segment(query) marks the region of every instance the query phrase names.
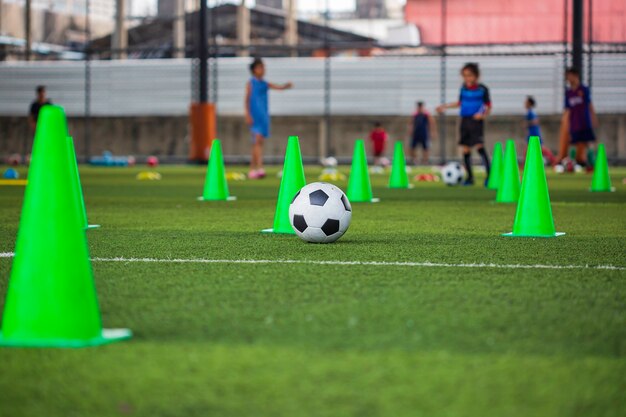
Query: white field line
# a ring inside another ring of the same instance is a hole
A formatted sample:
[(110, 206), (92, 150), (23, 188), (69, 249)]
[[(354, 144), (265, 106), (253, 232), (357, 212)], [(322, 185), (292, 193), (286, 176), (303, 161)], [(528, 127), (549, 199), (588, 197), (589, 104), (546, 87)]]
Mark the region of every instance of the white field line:
[[(391, 262), (381, 261), (335, 261), (301, 260), (279, 259), (275, 260), (263, 259), (172, 259), (146, 258), (126, 258), (122, 257), (106, 258), (95, 257), (91, 261), (98, 262), (145, 263), (214, 264), (293, 264), (316, 265), (353, 266), (386, 266), (409, 267), (464, 268), (521, 269), (543, 269), (566, 270), (588, 269), (603, 270), (626, 270), (626, 267), (607, 265), (560, 265), (538, 264), (505, 264), (483, 263), (446, 263), (424, 262), (403, 262), (395, 261)], [(0, 258), (10, 258), (15, 255), (10, 252), (5, 253), (0, 253)]]

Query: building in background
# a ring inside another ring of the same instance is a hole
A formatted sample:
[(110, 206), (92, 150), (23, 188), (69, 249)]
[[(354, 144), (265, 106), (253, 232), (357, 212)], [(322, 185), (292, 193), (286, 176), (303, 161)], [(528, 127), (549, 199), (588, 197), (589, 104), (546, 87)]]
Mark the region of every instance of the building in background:
[[(322, 56), (325, 52), (323, 46), (324, 40), (341, 46), (333, 49), (333, 54), (356, 55), (369, 55), (378, 45), (375, 39), (309, 21), (299, 20), (297, 26), (298, 45), (294, 46), (297, 56)], [(286, 17), (284, 13), (261, 8), (254, 8), (250, 11), (250, 56), (273, 57), (286, 56), (291, 52), (285, 49), (284, 42)], [(173, 17), (165, 17), (151, 21), (147, 21), (128, 30), (128, 46), (133, 50), (129, 54), (129, 58), (171, 58), (173, 43)], [(208, 20), (214, 23), (209, 36), (216, 42), (218, 55), (224, 57), (236, 56), (239, 49), (237, 26), (237, 5), (231, 3), (217, 6), (209, 9)], [(194, 31), (198, 16), (198, 11), (186, 13), (184, 43), (186, 57), (195, 57), (196, 35)], [(96, 53), (93, 58), (107, 59), (111, 58), (111, 34), (92, 41), (92, 45)]]
[[(157, 0), (157, 16), (162, 17), (171, 17), (176, 16), (176, 6), (177, 0)], [(190, 11), (195, 10), (198, 6), (198, 0), (183, 0), (183, 6), (185, 11)]]
[[(69, 15), (84, 16), (86, 4), (86, 0), (31, 0), (31, 6), (32, 10), (40, 10), (55, 13)], [(109, 19), (113, 17), (115, 13), (115, 0), (90, 0), (90, 17), (98, 19)], [(3, 5), (16, 5), (23, 9), (25, 5), (25, 0), (2, 0)], [(127, 4), (131, 3), (127, 0)], [(7, 23), (6, 18), (4, 23)]]
[(283, 10), (284, 6), (283, 0), (256, 0), (256, 5), (259, 6), (266, 7), (279, 10)]
[(385, 0), (356, 0), (356, 6), (355, 17), (359, 19), (383, 19), (387, 18), (387, 9)]
[[(73, 53), (72, 50), (81, 50), (87, 39), (85, 12), (86, 0), (32, 0), (31, 7), (31, 59), (82, 59), (82, 53)], [(25, 23), (25, 0), (0, 0), (0, 60), (16, 60), (23, 59), (25, 55), (26, 36)], [(101, 36), (111, 31), (113, 27), (113, 18), (115, 11), (115, 0), (90, 0), (90, 31), (93, 36)]]
[(398, 0), (386, 0), (385, 3), (387, 13), (387, 17), (391, 19), (402, 19), (404, 16), (404, 1)]
[[(452, 45), (503, 44), (526, 43), (562, 43), (566, 25), (570, 32), (567, 38), (571, 39), (571, 0), (497, 0), (407, 0), (405, 8), (405, 18), (406, 22), (417, 26), (424, 44), (438, 45), (442, 43), (442, 1), (446, 1), (446, 43)], [(594, 0), (590, 2), (584, 1), (585, 15), (585, 39), (587, 30), (588, 5), (592, 3), (593, 41), (599, 43), (626, 43), (626, 0)], [(568, 14), (565, 13), (565, 4), (569, 4)]]

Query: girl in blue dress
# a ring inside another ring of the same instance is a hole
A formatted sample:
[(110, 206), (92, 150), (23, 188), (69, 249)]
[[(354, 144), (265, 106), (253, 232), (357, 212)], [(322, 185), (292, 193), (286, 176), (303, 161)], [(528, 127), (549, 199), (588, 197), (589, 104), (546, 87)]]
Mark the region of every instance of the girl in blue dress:
[(265, 172), (263, 168), (263, 146), (265, 139), (269, 138), (270, 134), (270, 120), (268, 94), (268, 90), (272, 89), (277, 90), (286, 90), (292, 88), (293, 84), (289, 82), (285, 84), (274, 84), (264, 80), (265, 68), (263, 61), (257, 57), (250, 65), (250, 71), (252, 76), (246, 86), (245, 106), (246, 118), (246, 122), (250, 127), (252, 147), (250, 169), (248, 176), (252, 179), (259, 179), (265, 177)]

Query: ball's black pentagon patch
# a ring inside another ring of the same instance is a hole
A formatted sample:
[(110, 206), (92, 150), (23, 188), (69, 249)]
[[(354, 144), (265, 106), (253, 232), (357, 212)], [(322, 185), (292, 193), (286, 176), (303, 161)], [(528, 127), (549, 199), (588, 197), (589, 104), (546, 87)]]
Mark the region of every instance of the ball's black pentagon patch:
[(342, 195), (341, 200), (343, 204), (346, 211), (351, 211), (351, 207), (349, 202), (348, 201), (346, 196), (344, 195)]
[(339, 220), (329, 219), (324, 223), (324, 224), (321, 229), (327, 235), (325, 236), (330, 236), (338, 232), (340, 227), (340, 224)]
[(302, 233), (306, 230), (308, 226), (303, 215), (294, 215), (293, 220), (293, 224), (294, 226), (298, 231)]
[(451, 171), (447, 171), (446, 173), (447, 177), (451, 177), (453, 175)]
[(299, 190), (293, 198), (291, 204), (293, 204), (293, 203), (300, 194), (301, 190)]
[(311, 205), (320, 206), (324, 206), (324, 205), (329, 198), (329, 197), (324, 191), (320, 190), (316, 190), (309, 195)]

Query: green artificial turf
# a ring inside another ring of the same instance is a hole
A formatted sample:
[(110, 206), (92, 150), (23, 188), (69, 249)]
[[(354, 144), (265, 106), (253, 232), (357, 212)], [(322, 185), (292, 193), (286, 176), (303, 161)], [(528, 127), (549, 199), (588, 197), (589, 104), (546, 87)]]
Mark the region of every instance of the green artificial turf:
[[(264, 235), (259, 230), (271, 227), (279, 181), (273, 169), (266, 180), (229, 183), (237, 202), (198, 202), (205, 176), (202, 167), (158, 167), (162, 181), (136, 181), (135, 176), (142, 168), (81, 168), (89, 221), (103, 226), (87, 232), (93, 267), (104, 327), (131, 327), (133, 340), (101, 347), (71, 350), (0, 348), (0, 416), (218, 416), (222, 417), (265, 416), (358, 416), (491, 417), (624, 416), (626, 403), (626, 202), (625, 169), (612, 169), (615, 193), (589, 193), (589, 175), (548, 175), (556, 228), (568, 235), (553, 239), (510, 239), (499, 236), (511, 230), (516, 206), (493, 204), (494, 192), (478, 187), (446, 187), (439, 183), (417, 183), (413, 190), (387, 190), (387, 175), (371, 176), (378, 204), (353, 204), (353, 223), (344, 238), (332, 245), (308, 245), (294, 236)], [(14, 248), (24, 188), (0, 186), (0, 252), (11, 252)], [(113, 257), (152, 259), (362, 261), (392, 262), (388, 265), (348, 265), (304, 263), (207, 263), (111, 261)], [(3, 306), (12, 259), (0, 257), (0, 310)], [(568, 269), (520, 268), (515, 265), (555, 265)], [(307, 167), (307, 181), (314, 182), (321, 169)], [(457, 266), (476, 263), (512, 266), (504, 268)], [(397, 265), (401, 262), (435, 263), (449, 266)], [(615, 269), (584, 268), (599, 265), (619, 267)], [(228, 171), (245, 171), (240, 167), (228, 167)]]

